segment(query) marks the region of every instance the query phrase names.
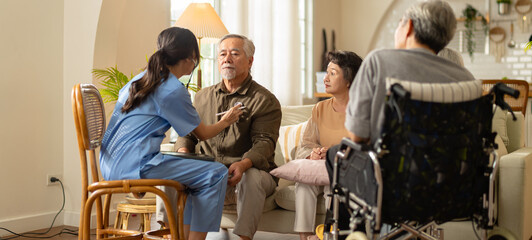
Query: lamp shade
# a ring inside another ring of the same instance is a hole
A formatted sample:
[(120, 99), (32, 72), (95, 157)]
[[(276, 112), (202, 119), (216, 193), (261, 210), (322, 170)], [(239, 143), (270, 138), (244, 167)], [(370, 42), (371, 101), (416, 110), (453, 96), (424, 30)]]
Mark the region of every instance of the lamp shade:
[(217, 14), (212, 6), (208, 3), (191, 3), (185, 10), (178, 20), (175, 22), (175, 26), (179, 27), (186, 28), (193, 32), (198, 39), (206, 40), (208, 42), (212, 42), (220, 38), (228, 33), (228, 31)]

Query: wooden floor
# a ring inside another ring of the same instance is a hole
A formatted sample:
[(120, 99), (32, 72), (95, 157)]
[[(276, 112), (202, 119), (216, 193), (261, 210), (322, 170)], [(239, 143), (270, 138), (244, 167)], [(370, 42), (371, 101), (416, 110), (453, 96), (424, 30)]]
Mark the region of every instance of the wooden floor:
[[(39, 237), (54, 236), (46, 239), (57, 240), (77, 240), (77, 235), (68, 234), (65, 232), (70, 232), (74, 231), (77, 232), (77, 227), (65, 226), (62, 226), (53, 228), (46, 234)], [(257, 232), (254, 238), (256, 240), (299, 240), (298, 235), (292, 234), (281, 234), (265, 232)], [(217, 233), (209, 233), (206, 240), (235, 240), (239, 239), (238, 236), (234, 235), (230, 229), (228, 232), (221, 231)], [(34, 240), (37, 238), (20, 237), (15, 238), (15, 240)], [(0, 237), (1, 240), (12, 238), (7, 236), (5, 237)], [(44, 229), (42, 230), (38, 230), (33, 232), (43, 232), (48, 229)], [(96, 239), (95, 235), (91, 235), (91, 239)]]
[[(55, 240), (53, 239), (70, 240), (77, 240), (78, 236), (77, 235), (78, 228), (77, 227), (65, 226), (58, 226), (60, 227), (55, 227), (45, 234), (27, 234), (25, 235), (39, 237), (39, 240), (40, 239), (47, 237), (51, 237), (45, 239), (50, 239)], [(4, 240), (5, 239), (28, 240), (30, 240), (28, 239), (34, 240), (38, 238), (23, 237), (19, 237), (13, 238), (16, 236), (3, 236), (5, 237), (0, 237), (0, 239)], [(29, 233), (43, 233), (47, 231), (49, 229), (40, 229), (42, 230), (37, 230)], [(70, 233), (75, 233), (75, 235), (71, 234), (67, 234)]]
[[(47, 234), (39, 236), (41, 237), (54, 236), (46, 239), (57, 240), (77, 240), (77, 235), (68, 234), (67, 232), (77, 232), (78, 228), (71, 226), (61, 226), (52, 228)], [(299, 236), (295, 234), (282, 234), (266, 232), (262, 232), (258, 231), (254, 236), (254, 240), (299, 240)], [(236, 235), (232, 234), (232, 230), (230, 229), (226, 232), (220, 229), (220, 232), (212, 232), (208, 233), (206, 240), (237, 240), (240, 238)], [(140, 217), (135, 215), (130, 218), (129, 225), (129, 229), (138, 230), (140, 223)], [(151, 229), (156, 229), (161, 226), (152, 219)], [(16, 240), (34, 240), (37, 238), (20, 237), (14, 238), (12, 239)], [(0, 240), (6, 240), (12, 238), (8, 236), (0, 237)], [(41, 233), (46, 231), (49, 229), (35, 230), (34, 232), (39, 232)], [(91, 239), (96, 239), (95, 234), (91, 234)]]

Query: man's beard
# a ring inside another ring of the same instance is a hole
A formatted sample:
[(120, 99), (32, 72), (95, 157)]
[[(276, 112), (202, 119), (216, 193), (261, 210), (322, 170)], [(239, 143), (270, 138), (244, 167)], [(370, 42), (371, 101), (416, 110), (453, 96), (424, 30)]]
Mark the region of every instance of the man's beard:
[[(236, 76), (236, 70), (234, 69), (234, 65), (230, 64), (224, 64), (222, 67), (221, 75), (223, 79), (231, 80), (235, 78)], [(231, 67), (229, 68), (224, 68), (226, 67)]]

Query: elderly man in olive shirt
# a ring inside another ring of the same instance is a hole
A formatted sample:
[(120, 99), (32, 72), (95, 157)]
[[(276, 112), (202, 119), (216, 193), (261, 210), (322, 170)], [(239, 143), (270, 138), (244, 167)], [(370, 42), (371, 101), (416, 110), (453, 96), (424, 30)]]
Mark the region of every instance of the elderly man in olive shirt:
[[(276, 167), (274, 160), (274, 153), (281, 120), (281, 111), (280, 104), (273, 94), (253, 80), (250, 74), (250, 70), (253, 62), (254, 46), (253, 42), (244, 36), (234, 34), (230, 34), (223, 37), (219, 42), (218, 57), (218, 67), (223, 80), (218, 84), (203, 89), (196, 94), (194, 104), (202, 121), (206, 124), (216, 123), (221, 116), (220, 113), (239, 103), (244, 107), (242, 116), (240, 120), (211, 139), (199, 142), (200, 152), (211, 156), (228, 167), (229, 176), (226, 197), (226, 203), (236, 201), (238, 218), (232, 233), (240, 236), (240, 239), (252, 239), (257, 229), (265, 199), (274, 192), (277, 183), (268, 172)], [(192, 134), (178, 139), (176, 146), (179, 152), (189, 152), (194, 150), (199, 141)]]

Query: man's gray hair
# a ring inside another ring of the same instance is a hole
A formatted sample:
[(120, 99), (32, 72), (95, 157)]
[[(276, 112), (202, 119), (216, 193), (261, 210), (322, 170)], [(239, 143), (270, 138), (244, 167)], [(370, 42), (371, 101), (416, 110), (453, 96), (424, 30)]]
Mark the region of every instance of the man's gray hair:
[(456, 18), (452, 9), (447, 2), (440, 0), (427, 0), (411, 6), (405, 13), (403, 17), (403, 25), (406, 20), (411, 19), (413, 24), (414, 31), (416, 39), (419, 43), (424, 44), (428, 46), (437, 53), (449, 43), (453, 37), (455, 33), (457, 23), (456, 22)]
[(220, 45), (224, 40), (231, 38), (238, 38), (243, 40), (244, 42), (243, 46), (243, 50), (245, 53), (247, 57), (252, 57), (254, 56), (255, 48), (254, 43), (249, 39), (245, 36), (238, 34), (226, 34), (219, 40), (218, 45), (218, 50)]

